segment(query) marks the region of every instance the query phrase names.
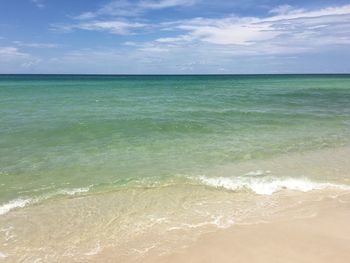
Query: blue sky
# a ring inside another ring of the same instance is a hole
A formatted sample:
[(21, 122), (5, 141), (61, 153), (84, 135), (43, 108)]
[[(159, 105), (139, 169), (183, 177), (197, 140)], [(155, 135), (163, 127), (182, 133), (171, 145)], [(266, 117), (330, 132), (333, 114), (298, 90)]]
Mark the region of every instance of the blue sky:
[(350, 1), (332, 0), (312, 1), (242, 0), (229, 1), (219, 0), (116, 0), (0, 0), (0, 73), (94, 73), (117, 74), (201, 74), (213, 73), (228, 74), (281, 73), (350, 73)]

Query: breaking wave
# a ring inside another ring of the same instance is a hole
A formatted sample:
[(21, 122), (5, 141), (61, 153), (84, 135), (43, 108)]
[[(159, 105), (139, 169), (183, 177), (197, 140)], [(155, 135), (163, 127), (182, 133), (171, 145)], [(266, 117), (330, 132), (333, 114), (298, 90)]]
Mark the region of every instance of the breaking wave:
[(350, 190), (350, 186), (338, 184), (315, 182), (305, 178), (292, 178), (256, 177), (238, 177), (234, 178), (226, 177), (214, 177), (200, 176), (199, 181), (205, 185), (217, 188), (223, 188), (229, 190), (237, 191), (242, 190), (249, 190), (257, 194), (262, 195), (271, 195), (276, 192), (283, 190), (288, 190), (304, 192), (308, 192), (314, 190), (332, 189), (345, 190)]
[(64, 189), (58, 190), (54, 192), (43, 195), (39, 197), (33, 198), (18, 198), (10, 201), (4, 204), (0, 205), (0, 215), (3, 215), (9, 212), (14, 209), (18, 208), (22, 208), (30, 204), (34, 204), (39, 202), (56, 196), (63, 195), (70, 195), (70, 196), (74, 195), (88, 192), (90, 190), (91, 186), (89, 187), (80, 188)]

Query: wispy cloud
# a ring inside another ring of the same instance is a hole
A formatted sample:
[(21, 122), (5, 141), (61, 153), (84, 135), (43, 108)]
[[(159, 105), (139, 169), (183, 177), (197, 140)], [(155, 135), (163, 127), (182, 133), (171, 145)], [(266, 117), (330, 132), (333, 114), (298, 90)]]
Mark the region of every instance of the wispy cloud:
[[(77, 46), (74, 52), (60, 49), (54, 59), (41, 60), (22, 52), (28, 50), (34, 54), (39, 52), (27, 48), (55, 48), (57, 44), (15, 41), (10, 45), (14, 46), (0, 49), (0, 60), (12, 57), (12, 61), (18, 61), (22, 67), (42, 67), (46, 63), (46, 68), (72, 70), (79, 67), (79, 72), (122, 73), (132, 73), (211, 72), (264, 72), (282, 68), (286, 65), (293, 65), (296, 73), (304, 63), (298, 65), (295, 58), (332, 54), (346, 57), (350, 56), (350, 5), (343, 5), (320, 8), (308, 9), (286, 5), (271, 7), (258, 15), (226, 15), (206, 17), (196, 14), (187, 19), (170, 19), (177, 15), (166, 17), (158, 11), (167, 8), (181, 8), (196, 5), (200, 1), (170, 0), (141, 0), (131, 1), (122, 0), (110, 2), (99, 8), (79, 15), (70, 19), (67, 23), (53, 25), (55, 29), (72, 32), (82, 30), (124, 36), (120, 38), (109, 38), (109, 41), (122, 40), (112, 48), (103, 47), (103, 43), (97, 47), (89, 43)], [(244, 70), (242, 61), (248, 61)], [(269, 67), (262, 62), (269, 63)]]
[(83, 20), (87, 19), (91, 19), (102, 16), (136, 16), (148, 11), (152, 10), (156, 10), (168, 8), (179, 7), (187, 7), (193, 5), (200, 0), (141, 0), (134, 2), (129, 1), (125, 0), (120, 0), (118, 1), (112, 1), (106, 4), (95, 11), (85, 12), (75, 17), (77, 19)]
[(147, 25), (142, 23), (136, 22), (130, 22), (122, 20), (93, 20), (89, 21), (80, 22), (68, 25), (53, 25), (53, 29), (64, 31), (72, 31), (77, 29), (91, 31), (103, 31), (114, 34), (120, 35), (124, 35), (133, 34), (135, 30), (141, 29), (146, 27)]
[(193, 42), (200, 42), (224, 46), (231, 46), (231, 51), (251, 54), (265, 51), (269, 53), (297, 52), (304, 52), (322, 46), (350, 44), (350, 5), (337, 6), (311, 10), (296, 8), (289, 5), (283, 5), (271, 9), (266, 17), (236, 16), (231, 16), (219, 18), (207, 18), (199, 17), (186, 20), (178, 20), (156, 24), (132, 21), (136, 19), (97, 19), (96, 16), (105, 15), (117, 15), (132, 9), (134, 10), (159, 9), (177, 6), (193, 5), (197, 1), (173, 0), (163, 0), (159, 1), (143, 0), (132, 4), (128, 1), (113, 1), (94, 12), (82, 14), (84, 17), (83, 21), (77, 21), (69, 25), (56, 25), (56, 28), (67, 30), (79, 29), (93, 31), (103, 31), (115, 34), (124, 34), (146, 33), (147, 29), (151, 28), (161, 34), (167, 31), (167, 36), (153, 40), (158, 47), (151, 50), (160, 50), (169, 49), (160, 46)]
[(248, 51), (275, 53), (292, 52), (303, 52), (321, 46), (326, 47), (332, 45), (350, 44), (350, 5), (344, 5), (346, 6), (332, 7), (316, 10), (295, 9), (290, 6), (281, 6), (270, 11), (271, 15), (263, 18), (255, 17), (228, 17), (216, 19), (197, 18), (185, 20), (163, 23), (164, 30), (177, 32), (180, 31), (180, 35), (164, 38), (160, 38), (156, 40), (159, 43), (185, 43), (191, 41), (203, 42), (218, 45), (228, 46), (226, 48), (236, 52), (240, 49), (242, 54)]
[(0, 70), (3, 72), (7, 72), (8, 68), (11, 68), (11, 66), (18, 68), (16, 69), (25, 68), (27, 69), (37, 64), (41, 61), (40, 59), (27, 53), (25, 53), (21, 51), (16, 47), (9, 46), (1, 47), (0, 45), (0, 61), (4, 63), (0, 63)]
[(4, 58), (19, 57), (28, 57), (29, 55), (25, 53), (20, 52), (18, 48), (14, 47), (0, 47), (0, 57), (4, 59)]
[(36, 7), (40, 8), (41, 9), (45, 7), (45, 2), (44, 4), (45, 0), (31, 0), (32, 3), (36, 5)]
[(161, 9), (173, 7), (182, 6), (184, 7), (193, 5), (199, 1), (197, 0), (167, 0), (149, 1), (144, 0), (139, 2), (138, 6), (144, 9)]
[(140, 11), (137, 5), (133, 4), (129, 1), (125, 0), (121, 0), (119, 1), (113, 1), (106, 4), (101, 7), (95, 11), (93, 11), (85, 12), (79, 15), (74, 17), (74, 18), (79, 20), (94, 19), (97, 17), (104, 16), (133, 16), (139, 13)]
[(13, 45), (14, 44), (17, 46), (21, 47), (38, 48), (56, 48), (60, 46), (58, 44), (50, 43), (27, 43), (20, 41), (13, 41)]

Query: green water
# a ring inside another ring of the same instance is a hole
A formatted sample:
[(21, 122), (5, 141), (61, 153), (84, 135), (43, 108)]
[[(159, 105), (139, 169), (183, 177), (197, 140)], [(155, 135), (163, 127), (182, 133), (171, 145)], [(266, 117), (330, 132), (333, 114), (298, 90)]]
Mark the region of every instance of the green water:
[(83, 188), (90, 186), (97, 189), (113, 188), (131, 181), (141, 182), (145, 180), (156, 182), (179, 175), (200, 175), (217, 166), (237, 163), (247, 160), (263, 159), (289, 152), (299, 152), (348, 144), (350, 140), (350, 75), (201, 76), (52, 76), (0, 75), (0, 204), (18, 198), (33, 197), (63, 189)]

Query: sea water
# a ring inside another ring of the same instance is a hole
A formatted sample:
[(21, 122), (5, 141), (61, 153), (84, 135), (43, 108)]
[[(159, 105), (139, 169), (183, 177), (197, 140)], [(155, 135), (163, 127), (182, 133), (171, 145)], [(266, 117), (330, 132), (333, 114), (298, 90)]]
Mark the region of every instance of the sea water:
[[(226, 226), (265, 214), (267, 207), (276, 207), (283, 192), (303, 193), (322, 190), (347, 191), (350, 186), (348, 170), (340, 167), (346, 162), (346, 150), (340, 150), (340, 156), (329, 161), (331, 149), (347, 149), (350, 142), (350, 75), (207, 75), (196, 76), (24, 75), (0, 75), (0, 222), (3, 235), (2, 244), (12, 248), (5, 253), (0, 246), (1, 255), (27, 255), (24, 260), (34, 260), (50, 254), (57, 260), (60, 251), (69, 243), (72, 250), (67, 256), (83, 259), (106, 249), (117, 247), (126, 253), (133, 246), (142, 252), (161, 245), (157, 235), (209, 225)], [(36, 246), (30, 236), (35, 233), (44, 238), (50, 231), (63, 238), (61, 248)], [(138, 240), (140, 232), (150, 234), (157, 242), (151, 244)], [(76, 228), (94, 233), (98, 240), (92, 240), (90, 235), (73, 234)], [(71, 222), (66, 228), (57, 228), (57, 218)], [(72, 240), (67, 241), (62, 232), (73, 235)], [(23, 220), (29, 217), (33, 220), (27, 226)], [(309, 159), (301, 156), (312, 153)], [(329, 169), (328, 161), (334, 165)], [(9, 236), (13, 230), (13, 241)]]

